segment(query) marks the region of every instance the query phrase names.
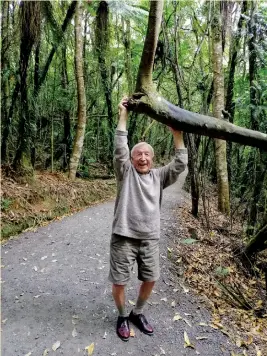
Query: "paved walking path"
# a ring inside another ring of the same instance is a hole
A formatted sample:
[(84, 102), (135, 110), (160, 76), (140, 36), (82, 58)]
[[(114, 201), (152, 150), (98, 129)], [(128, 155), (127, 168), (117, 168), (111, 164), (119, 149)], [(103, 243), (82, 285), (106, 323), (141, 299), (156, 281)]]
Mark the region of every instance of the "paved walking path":
[[(167, 247), (173, 243), (173, 229), (179, 226), (173, 216), (174, 208), (184, 200), (179, 198), (178, 185), (174, 185), (165, 191), (162, 213), (161, 262), (161, 277), (155, 289), (145, 313), (155, 330), (153, 337), (142, 334), (134, 327), (135, 335), (126, 343), (116, 337), (115, 326), (117, 315), (113, 302), (107, 277), (109, 266), (109, 243), (114, 201), (92, 207), (74, 215), (40, 228), (35, 232), (26, 232), (2, 245), (2, 356), (28, 356), (59, 355), (70, 356), (89, 355), (85, 348), (94, 342), (94, 355), (105, 355), (121, 356), (130, 355), (139, 356), (171, 355), (176, 356), (197, 354), (207, 356), (230, 355), (230, 350), (236, 349), (229, 342), (227, 337), (217, 330), (199, 325), (200, 322), (210, 322), (210, 315), (199, 301), (180, 287), (170, 269), (170, 263), (167, 257)], [(127, 292), (127, 300), (134, 301), (139, 290), (135, 273)], [(186, 331), (190, 340), (196, 349), (184, 348), (184, 331)], [(176, 311), (186, 320), (173, 321)], [(61, 345), (53, 352), (52, 347), (58, 340)], [(197, 340), (201, 336), (207, 337), (207, 339)], [(131, 310), (130, 301), (127, 308)]]

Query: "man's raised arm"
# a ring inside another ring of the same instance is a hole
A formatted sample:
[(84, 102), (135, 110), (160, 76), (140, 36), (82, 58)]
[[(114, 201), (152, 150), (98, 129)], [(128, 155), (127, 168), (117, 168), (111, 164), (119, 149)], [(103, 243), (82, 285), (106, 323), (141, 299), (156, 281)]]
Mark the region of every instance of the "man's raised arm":
[(188, 161), (188, 157), (187, 150), (184, 145), (183, 135), (183, 131), (178, 131), (171, 128), (171, 129), (173, 136), (175, 148), (175, 156), (173, 160), (167, 165), (159, 169), (160, 171), (160, 175), (163, 186), (163, 188), (165, 188), (174, 183), (178, 178), (181, 173), (186, 169)]
[(119, 110), (119, 118), (114, 140), (114, 165), (115, 173), (118, 180), (122, 179), (123, 174), (124, 170), (130, 162), (130, 158), (127, 137), (128, 132), (127, 129), (128, 113), (127, 106), (128, 98), (124, 97), (121, 101), (118, 106)]

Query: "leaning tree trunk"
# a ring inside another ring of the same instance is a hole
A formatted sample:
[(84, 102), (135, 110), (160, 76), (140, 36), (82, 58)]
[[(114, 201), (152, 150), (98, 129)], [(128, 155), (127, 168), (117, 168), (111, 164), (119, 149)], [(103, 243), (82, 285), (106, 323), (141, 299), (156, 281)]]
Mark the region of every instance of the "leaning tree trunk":
[(18, 146), (14, 160), (14, 167), (17, 172), (22, 175), (30, 175), (33, 173), (32, 156), (32, 151), (34, 148), (32, 144), (32, 138), (34, 135), (35, 124), (31, 122), (32, 118), (29, 112), (28, 100), (27, 77), (28, 66), (31, 52), (34, 44), (39, 35), (40, 29), (40, 3), (37, 1), (25, 1), (21, 3), (21, 31), (20, 54), (20, 64), (19, 68), (20, 78), (20, 113)]
[[(224, 80), (222, 62), (223, 57), (222, 42), (222, 28), (219, 8), (221, 3), (217, 2), (214, 5), (214, 9), (212, 25), (212, 52), (213, 74), (213, 83), (214, 87), (213, 96), (213, 116), (220, 119), (224, 108)], [(226, 152), (226, 142), (220, 139), (215, 139), (215, 149), (216, 169), (217, 177), (218, 199), (218, 210), (229, 215), (230, 212), (229, 190)]]
[(261, 227), (255, 235), (250, 241), (246, 247), (243, 254), (245, 255), (243, 257), (250, 259), (253, 255), (254, 254), (263, 250), (267, 249), (267, 221), (264, 222)]
[(75, 18), (75, 57), (76, 79), (77, 83), (78, 105), (78, 119), (76, 132), (75, 139), (71, 156), (70, 161), (69, 174), (69, 178), (73, 180), (75, 179), (77, 170), (83, 147), (85, 130), (86, 124), (86, 98), (84, 82), (83, 61), (83, 45), (82, 20), (82, 12), (81, 1), (78, 1), (76, 9)]
[(267, 134), (239, 127), (223, 120), (210, 117), (191, 112), (180, 108), (170, 103), (159, 95), (156, 91), (152, 82), (152, 78), (153, 64), (157, 43), (163, 8), (163, 0), (150, 1), (150, 8), (148, 25), (146, 37), (139, 68), (136, 86), (136, 91), (129, 100), (128, 105), (128, 109), (137, 112), (146, 114), (158, 121), (175, 129), (191, 133), (195, 133), (220, 139), (227, 140), (251, 146), (259, 147), (267, 151)]

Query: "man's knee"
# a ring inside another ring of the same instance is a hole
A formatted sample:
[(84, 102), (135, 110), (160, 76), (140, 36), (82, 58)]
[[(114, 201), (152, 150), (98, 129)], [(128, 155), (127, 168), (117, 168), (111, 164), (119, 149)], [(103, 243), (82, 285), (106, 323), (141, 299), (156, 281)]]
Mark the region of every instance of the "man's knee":
[(112, 284), (112, 288), (116, 290), (124, 290), (125, 286), (126, 285), (118, 284)]

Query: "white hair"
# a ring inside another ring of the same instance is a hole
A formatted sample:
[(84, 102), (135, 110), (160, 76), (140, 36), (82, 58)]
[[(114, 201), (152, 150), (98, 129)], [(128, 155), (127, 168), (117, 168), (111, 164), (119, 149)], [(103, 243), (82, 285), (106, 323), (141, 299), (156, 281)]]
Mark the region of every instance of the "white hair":
[(145, 142), (140, 142), (138, 143), (134, 146), (133, 147), (131, 150), (131, 157), (133, 156), (133, 152), (138, 148), (142, 146), (147, 146), (150, 150), (152, 154), (152, 159), (154, 156), (154, 151), (153, 147), (149, 144)]

